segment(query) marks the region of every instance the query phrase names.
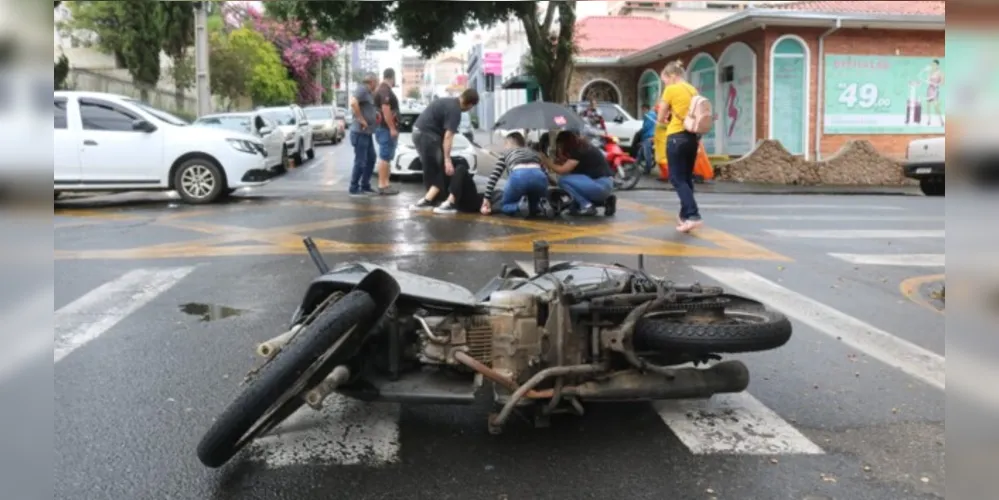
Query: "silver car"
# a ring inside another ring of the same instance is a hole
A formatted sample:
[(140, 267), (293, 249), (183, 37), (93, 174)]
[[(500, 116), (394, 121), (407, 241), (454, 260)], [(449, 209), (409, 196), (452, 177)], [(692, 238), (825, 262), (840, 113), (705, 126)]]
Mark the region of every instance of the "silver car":
[(304, 108), (304, 111), (312, 127), (313, 139), (316, 142), (329, 142), (333, 144), (337, 144), (341, 142), (345, 135), (345, 131), (342, 125), (336, 118), (334, 108), (327, 106), (313, 106)]
[(289, 155), (288, 150), (284, 142), (284, 135), (274, 121), (257, 112), (244, 112), (242, 113), (222, 113), (203, 116), (198, 119), (191, 125), (218, 128), (251, 134), (260, 138), (263, 145), (267, 168), (279, 171), (284, 169), (287, 164)]

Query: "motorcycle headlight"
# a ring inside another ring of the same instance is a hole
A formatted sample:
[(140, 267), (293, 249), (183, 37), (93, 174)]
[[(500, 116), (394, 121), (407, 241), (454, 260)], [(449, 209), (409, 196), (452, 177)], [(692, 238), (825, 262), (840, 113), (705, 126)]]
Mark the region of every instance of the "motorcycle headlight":
[(250, 154), (255, 154), (262, 149), (262, 143), (258, 149), (256, 144), (250, 141), (242, 139), (227, 139), (227, 141), (231, 147), (236, 150), (242, 152)]

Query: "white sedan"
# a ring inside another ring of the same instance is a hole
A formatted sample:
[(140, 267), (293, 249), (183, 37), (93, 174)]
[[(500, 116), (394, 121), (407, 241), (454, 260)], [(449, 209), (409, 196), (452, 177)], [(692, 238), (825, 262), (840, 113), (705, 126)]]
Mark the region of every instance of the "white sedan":
[(276, 123), (263, 115), (256, 112), (243, 112), (241, 113), (223, 113), (204, 116), (197, 119), (192, 125), (210, 127), (245, 133), (255, 136), (260, 139), (264, 146), (267, 167), (273, 171), (282, 172), (288, 163), (288, 150), (284, 142), (284, 135), (278, 127)]
[[(400, 134), (391, 171), (392, 176), (403, 178), (422, 177), (423, 168), (413, 142), (412, 133), (412, 125), (419, 113), (408, 113), (404, 111), (400, 115)], [(458, 133), (453, 139), (452, 150), (452, 162), (457, 167), (462, 164), (467, 165), (470, 173), (474, 176), (477, 172), (477, 153), (475, 148), (469, 140)]]
[(271, 179), (272, 173), (267, 169), (263, 143), (260, 139), (246, 133), (222, 129), (192, 126), (182, 119), (129, 97), (98, 92), (56, 91), (54, 95), (54, 188), (56, 196), (63, 192), (84, 191), (118, 192), (144, 190), (176, 190), (184, 201), (194, 204), (210, 203), (242, 187), (262, 185)]

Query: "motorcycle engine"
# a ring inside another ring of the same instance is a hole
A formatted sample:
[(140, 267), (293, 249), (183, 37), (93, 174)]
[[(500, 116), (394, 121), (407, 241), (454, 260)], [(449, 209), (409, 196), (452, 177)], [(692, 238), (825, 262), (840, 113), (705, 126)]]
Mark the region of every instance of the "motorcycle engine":
[(423, 363), (459, 365), (451, 353), (456, 349), (465, 351), (474, 358), (505, 376), (518, 381), (526, 374), (534, 371), (546, 361), (550, 348), (548, 334), (543, 325), (539, 325), (539, 309), (536, 295), (515, 291), (497, 291), (492, 294), (489, 304), (496, 307), (491, 314), (460, 317), (453, 316), (424, 318), (433, 335), (422, 335), (421, 359)]

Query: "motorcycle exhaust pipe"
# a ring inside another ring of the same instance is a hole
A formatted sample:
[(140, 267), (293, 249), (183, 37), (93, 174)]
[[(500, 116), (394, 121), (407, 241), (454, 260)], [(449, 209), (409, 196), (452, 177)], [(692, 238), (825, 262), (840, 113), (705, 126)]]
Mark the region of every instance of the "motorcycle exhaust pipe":
[(331, 374), (316, 386), (305, 394), (305, 402), (315, 410), (321, 410), (323, 402), (327, 396), (336, 390), (337, 388), (348, 380), (350, 376), (350, 371), (346, 366), (340, 365), (335, 367)]
[(301, 324), (294, 326), (288, 331), (276, 337), (262, 343), (258, 345), (256, 351), (259, 356), (266, 358), (268, 358), (272, 356), (282, 347), (302, 328)]
[(564, 390), (564, 395), (577, 397), (584, 401), (648, 401), (678, 399), (707, 399), (715, 394), (743, 392), (748, 386), (750, 378), (748, 368), (740, 361), (731, 360), (719, 363), (705, 369), (691, 368), (680, 368), (672, 370), (674, 377), (670, 379), (658, 374), (650, 372), (641, 373), (633, 370), (618, 372), (600, 381), (589, 381)]

